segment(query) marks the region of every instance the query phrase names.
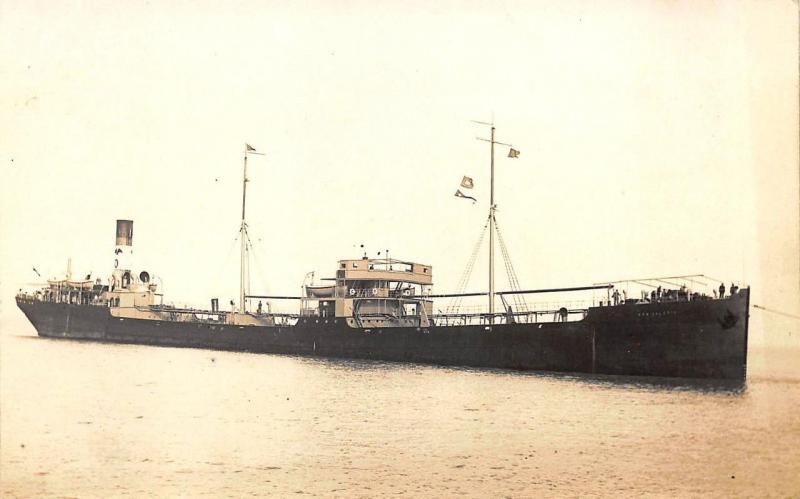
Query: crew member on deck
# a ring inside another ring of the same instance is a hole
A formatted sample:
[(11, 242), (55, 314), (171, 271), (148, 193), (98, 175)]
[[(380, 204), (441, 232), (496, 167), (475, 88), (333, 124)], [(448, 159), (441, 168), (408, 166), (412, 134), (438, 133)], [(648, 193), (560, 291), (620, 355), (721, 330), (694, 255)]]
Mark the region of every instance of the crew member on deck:
[(724, 298), (725, 294), (725, 289), (724, 283), (721, 283), (719, 287), (719, 297), (720, 299)]
[(507, 324), (511, 324), (515, 322), (513, 310), (511, 306), (508, 306), (506, 312), (506, 318)]

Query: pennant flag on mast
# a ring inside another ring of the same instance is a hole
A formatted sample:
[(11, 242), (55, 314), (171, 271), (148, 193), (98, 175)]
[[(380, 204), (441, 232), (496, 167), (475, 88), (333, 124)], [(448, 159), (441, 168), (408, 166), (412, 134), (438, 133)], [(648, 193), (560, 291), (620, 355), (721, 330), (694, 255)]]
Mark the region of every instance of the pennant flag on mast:
[(246, 142), (246, 151), (256, 151), (256, 149), (248, 144)]
[(467, 176), (463, 176), (460, 186), (467, 189), (472, 189), (474, 186), (473, 180), (472, 178)]
[(477, 201), (476, 198), (463, 194), (460, 190), (460, 189), (456, 191), (455, 196), (456, 197), (470, 199), (473, 201), (473, 204)]
[(520, 151), (517, 150), (512, 147), (513, 148), (510, 148), (508, 155), (509, 158), (518, 158)]

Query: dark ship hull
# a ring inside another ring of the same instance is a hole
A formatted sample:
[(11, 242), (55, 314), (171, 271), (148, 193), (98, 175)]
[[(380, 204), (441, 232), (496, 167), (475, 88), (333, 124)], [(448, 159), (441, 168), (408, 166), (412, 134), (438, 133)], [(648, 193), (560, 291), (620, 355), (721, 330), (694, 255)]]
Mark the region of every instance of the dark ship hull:
[(339, 318), (301, 317), (295, 326), (240, 326), (206, 321), (190, 322), (127, 318), (114, 316), (109, 307), (48, 302), (18, 297), (17, 304), (34, 326), (40, 336), (122, 343), (330, 357), (559, 372), (733, 380), (743, 381), (746, 376), (749, 288), (725, 299), (640, 303), (590, 308), (585, 318), (579, 321), (460, 326), (352, 328)]

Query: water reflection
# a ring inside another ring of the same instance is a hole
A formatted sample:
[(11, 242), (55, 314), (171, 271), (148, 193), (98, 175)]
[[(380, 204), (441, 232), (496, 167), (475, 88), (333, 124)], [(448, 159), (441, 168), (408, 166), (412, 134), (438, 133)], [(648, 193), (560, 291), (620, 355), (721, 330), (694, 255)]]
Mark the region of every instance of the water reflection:
[(340, 370), (354, 372), (416, 371), (422, 370), (452, 372), (480, 375), (490, 375), (504, 377), (523, 378), (527, 377), (560, 382), (578, 383), (597, 387), (622, 388), (634, 388), (646, 390), (687, 391), (733, 395), (745, 394), (747, 385), (745, 380), (701, 379), (614, 375), (552, 372), (548, 371), (522, 371), (505, 369), (462, 366), (442, 366), (411, 363), (339, 358), (295, 357), (300, 363), (319, 366), (336, 371)]
[[(362, 372), (410, 371), (427, 370), (513, 377), (531, 377), (548, 380), (580, 383), (597, 387), (634, 388), (646, 390), (682, 391), (735, 395), (741, 395), (746, 393), (747, 384), (745, 380), (670, 378), (647, 376), (635, 376), (555, 372), (545, 371), (522, 371), (506, 369), (463, 366), (443, 366), (424, 364), (363, 359), (356, 359), (329, 357), (316, 357), (286, 354), (265, 354), (246, 352), (227, 352), (233, 354), (263, 356), (276, 356), (293, 360), (304, 365), (317, 366), (335, 371)], [(93, 340), (60, 339), (42, 338), (37, 336), (21, 335), (17, 338), (60, 342), (99, 343)], [(148, 346), (144, 348), (174, 348), (172, 347)], [(139, 348), (134, 345), (128, 345), (132, 348)]]
[(300, 493), (320, 497), (370, 497), (396, 495), (435, 497), (643, 496), (761, 496), (767, 482), (776, 496), (789, 496), (800, 487), (800, 420), (796, 416), (800, 395), (797, 356), (771, 355), (755, 362), (746, 386), (715, 381), (549, 373), (185, 349), (35, 339), (3, 335), (0, 355), (2, 377), (0, 431), (3, 477), (0, 496), (119, 496), (123, 490), (132, 496), (201, 497), (264, 495), (287, 497)]

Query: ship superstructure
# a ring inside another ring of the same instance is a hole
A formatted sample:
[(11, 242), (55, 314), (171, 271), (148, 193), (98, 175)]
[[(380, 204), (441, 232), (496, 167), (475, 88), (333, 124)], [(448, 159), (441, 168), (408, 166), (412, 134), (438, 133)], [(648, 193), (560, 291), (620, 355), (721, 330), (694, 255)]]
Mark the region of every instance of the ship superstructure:
[(389, 258), (373, 259), (365, 257), (359, 259), (339, 261), (335, 279), (331, 277), (332, 284), (319, 286), (309, 285), (304, 287), (301, 309), (304, 315), (325, 318), (341, 318), (349, 325), (355, 327), (430, 327), (433, 308), (432, 300), (429, 296), (433, 282), (431, 266)]

